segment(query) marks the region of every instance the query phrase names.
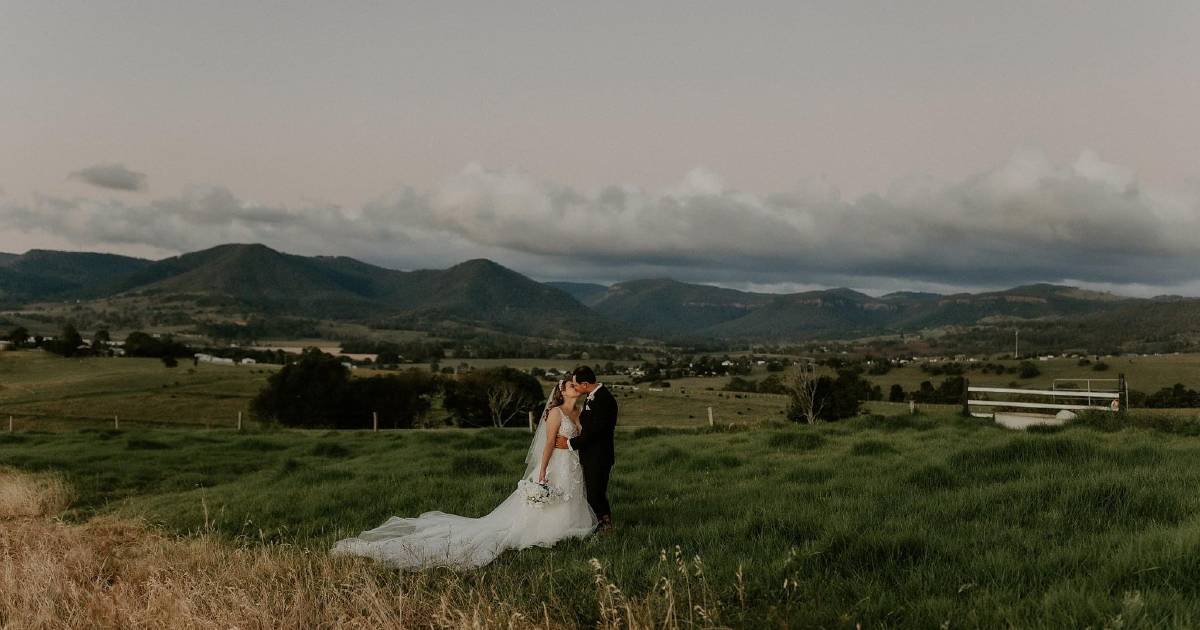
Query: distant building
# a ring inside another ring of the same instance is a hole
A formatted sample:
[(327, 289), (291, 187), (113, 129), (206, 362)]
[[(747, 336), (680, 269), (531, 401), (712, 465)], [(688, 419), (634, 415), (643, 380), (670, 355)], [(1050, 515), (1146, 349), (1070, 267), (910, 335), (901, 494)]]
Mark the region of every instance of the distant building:
[(247, 357), (242, 359), (240, 363), (243, 365), (253, 365), (257, 363), (255, 359)]
[(206, 353), (196, 353), (194, 356), (197, 362), (202, 362), (223, 365), (236, 365), (235, 359), (214, 356)]

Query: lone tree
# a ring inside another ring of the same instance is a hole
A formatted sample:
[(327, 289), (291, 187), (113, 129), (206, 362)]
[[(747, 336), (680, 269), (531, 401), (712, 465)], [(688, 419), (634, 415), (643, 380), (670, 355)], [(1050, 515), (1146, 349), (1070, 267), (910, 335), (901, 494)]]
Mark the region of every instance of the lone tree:
[(63, 328), (62, 332), (59, 337), (51, 341), (43, 343), (43, 348), (48, 351), (66, 357), (71, 357), (79, 354), (79, 346), (83, 345), (83, 341), (81, 336), (77, 329), (71, 324), (67, 324)]
[(520, 412), (522, 407), (528, 406), (527, 401), (518, 401), (520, 393), (513, 383), (506, 381), (499, 381), (490, 386), (487, 391), (488, 406), (493, 426), (498, 427), (503, 427), (515, 416)]
[(544, 398), (545, 394), (539, 381), (528, 373), (507, 367), (473, 371), (446, 382), (443, 406), (456, 420), (460, 426), (506, 426), (537, 406)]
[(27, 343), (30, 338), (29, 332), (26, 328), (18, 326), (11, 331), (7, 337), (7, 340), (11, 342), (16, 346), (21, 346)]
[(791, 399), (787, 415), (792, 421), (813, 424), (819, 420), (834, 421), (859, 415), (862, 400), (876, 400), (882, 398), (882, 391), (865, 380), (853, 369), (840, 370), (836, 378), (816, 375), (815, 364), (801, 365), (791, 373), (789, 384)]
[(791, 399), (788, 414), (793, 420), (812, 424), (816, 423), (820, 415), (824, 402), (819, 394), (821, 377), (816, 375), (816, 364), (811, 362), (804, 362), (797, 364), (787, 377), (787, 385)]

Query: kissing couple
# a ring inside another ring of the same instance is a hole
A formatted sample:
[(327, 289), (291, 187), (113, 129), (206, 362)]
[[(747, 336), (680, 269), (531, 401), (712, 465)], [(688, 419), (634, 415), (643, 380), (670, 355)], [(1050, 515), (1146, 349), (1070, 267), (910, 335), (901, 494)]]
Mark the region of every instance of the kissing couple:
[(436, 511), (426, 512), (415, 518), (392, 517), (378, 527), (335, 543), (332, 554), (364, 556), (401, 570), (416, 570), (429, 567), (476, 568), (486, 565), (506, 550), (535, 546), (550, 547), (563, 539), (584, 537), (596, 531), (607, 533), (614, 529), (606, 490), (615, 459), (614, 438), (619, 406), (610, 390), (598, 381), (591, 367), (583, 366), (573, 371), (572, 378), (558, 382), (550, 393), (525, 459), (526, 468), (514, 492), (484, 517), (472, 518)]

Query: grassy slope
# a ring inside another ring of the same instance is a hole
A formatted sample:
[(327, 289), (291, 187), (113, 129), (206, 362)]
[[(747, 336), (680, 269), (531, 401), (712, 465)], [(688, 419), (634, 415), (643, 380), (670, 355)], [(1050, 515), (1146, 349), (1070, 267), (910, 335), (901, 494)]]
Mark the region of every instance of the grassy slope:
[(0, 410), (4, 416), (11, 414), (27, 426), (45, 427), (47, 422), (57, 425), (67, 422), (110, 420), (114, 414), (127, 422), (206, 424), (232, 426), (239, 411), (244, 411), (273, 368), (269, 366), (222, 366), (203, 364), (193, 368), (190, 361), (181, 361), (179, 367), (167, 369), (156, 359), (64, 359), (41, 352), (12, 352), (0, 354)]
[[(618, 437), (619, 460), (611, 489), (621, 530), (618, 535), (506, 555), (478, 575), (481, 587), (495, 587), (524, 609), (537, 610), (546, 598), (552, 618), (590, 624), (597, 613), (588, 559), (597, 558), (627, 595), (650, 592), (665, 548), (670, 559), (677, 544), (684, 558), (701, 555), (706, 575), (722, 602), (719, 620), (727, 624), (940, 626), (1080, 627), (1136, 618), (1168, 626), (1192, 625), (1200, 619), (1200, 470), (1194, 466), (1200, 447), (1196, 439), (1140, 430), (1104, 433), (1078, 426), (1053, 434), (1018, 434), (950, 416), (886, 421), (868, 418), (815, 428), (764, 426), (735, 431), (625, 430)], [(511, 490), (528, 438), (522, 431), (416, 431), (389, 434), (290, 432), (251, 435), (159, 429), (122, 433), (98, 431), (0, 436), (0, 462), (23, 468), (63, 470), (80, 491), (75, 517), (101, 512), (142, 515), (173, 530), (198, 530), (207, 521), (220, 532), (323, 549), (336, 538), (377, 524), (390, 515), (436, 509), (482, 515)], [(744, 609), (737, 588), (739, 566), (744, 576)]]

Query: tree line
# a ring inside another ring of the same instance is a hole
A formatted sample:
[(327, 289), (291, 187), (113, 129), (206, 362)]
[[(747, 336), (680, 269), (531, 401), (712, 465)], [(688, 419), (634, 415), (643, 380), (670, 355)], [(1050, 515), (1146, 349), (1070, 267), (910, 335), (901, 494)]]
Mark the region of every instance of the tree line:
[(356, 377), (335, 357), (311, 347), (297, 359), (270, 376), (266, 384), (252, 401), (251, 410), (258, 418), (291, 427), (322, 427), (342, 429), (371, 429), (377, 418), (380, 428), (401, 428), (427, 426), (434, 401), (438, 396), (451, 424), (462, 427), (504, 426), (524, 426), (529, 412), (541, 412), (545, 398), (541, 384), (529, 373), (509, 367), (475, 370), (457, 377), (450, 377), (424, 370), (412, 369), (395, 374)]

